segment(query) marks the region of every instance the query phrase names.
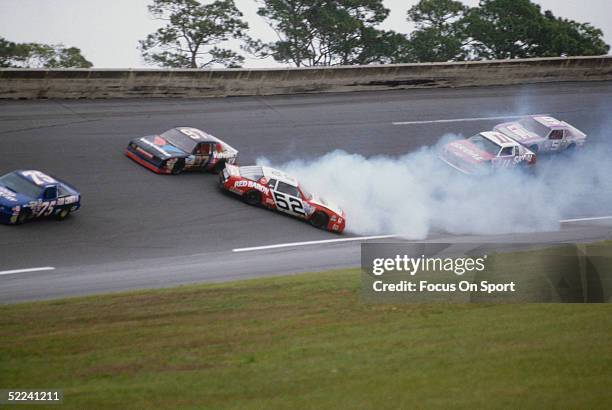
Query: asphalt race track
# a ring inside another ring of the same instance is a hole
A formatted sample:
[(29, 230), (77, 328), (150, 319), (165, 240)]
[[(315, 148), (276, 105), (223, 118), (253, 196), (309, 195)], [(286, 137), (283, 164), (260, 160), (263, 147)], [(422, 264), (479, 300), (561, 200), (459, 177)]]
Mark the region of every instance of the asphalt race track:
[[(299, 220), (247, 205), (217, 190), (217, 175), (196, 173), (173, 176), (158, 176), (126, 158), (122, 153), (129, 139), (181, 125), (193, 126), (213, 133), (240, 150), (240, 164), (251, 164), (261, 155), (277, 162), (300, 158), (310, 160), (337, 148), (368, 156), (379, 154), (397, 156), (436, 142), (443, 133), (459, 131), (466, 135), (487, 129), (500, 120), (428, 123), (397, 126), (393, 122), (454, 119), (545, 112), (565, 119), (590, 135), (600, 136), (612, 97), (612, 83), (591, 82), (505, 87), (417, 90), (334, 94), (187, 100), (175, 99), (73, 101), (0, 101), (0, 175), (15, 169), (38, 169), (64, 179), (79, 188), (83, 197), (83, 209), (65, 221), (38, 221), (20, 226), (0, 226), (0, 303), (207, 281), (218, 281), (359, 265), (359, 241), (246, 252), (231, 252), (237, 248), (348, 237), (320, 231)], [(612, 238), (611, 221), (587, 221), (563, 224), (561, 231), (490, 237), (452, 237), (440, 231), (428, 240), (454, 241), (547, 242)], [(51, 270), (6, 274), (2, 272), (40, 267), (55, 267)], [(601, 215), (567, 215), (568, 219)]]

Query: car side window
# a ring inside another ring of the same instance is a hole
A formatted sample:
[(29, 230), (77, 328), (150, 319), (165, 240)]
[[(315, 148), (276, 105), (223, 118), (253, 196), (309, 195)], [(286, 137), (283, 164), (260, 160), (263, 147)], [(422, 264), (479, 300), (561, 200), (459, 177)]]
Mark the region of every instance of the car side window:
[(211, 151), (211, 145), (208, 143), (201, 143), (195, 148), (194, 153), (196, 155), (210, 155)]
[(298, 188), (294, 186), (288, 184), (281, 181), (280, 182), (279, 180), (278, 185), (276, 190), (283, 193), (296, 197), (300, 197), (299, 196)]
[(61, 185), (59, 186), (58, 187), (58, 197), (62, 197), (69, 196), (71, 193), (67, 190)]
[(270, 189), (275, 189), (275, 187), (277, 180), (275, 179), (270, 179), (267, 185)]
[(512, 156), (514, 153), (514, 147), (505, 147), (500, 150), (499, 156)]
[(52, 200), (57, 198), (57, 187), (53, 186), (49, 186), (51, 187), (48, 187), (44, 190), (43, 197), (44, 200)]
[(559, 140), (563, 138), (563, 130), (559, 129), (555, 129), (557, 130), (552, 130), (549, 135), (549, 139), (552, 140)]

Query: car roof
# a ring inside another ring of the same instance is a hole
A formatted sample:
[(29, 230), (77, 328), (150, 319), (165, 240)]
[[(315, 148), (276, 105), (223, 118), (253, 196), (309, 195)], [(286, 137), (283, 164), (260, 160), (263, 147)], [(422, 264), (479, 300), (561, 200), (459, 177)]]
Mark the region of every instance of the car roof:
[(481, 132), (480, 135), (499, 146), (503, 148), (510, 147), (518, 145), (518, 143), (512, 139), (499, 132), (495, 131), (487, 131), (485, 132)]
[(293, 177), (289, 175), (284, 172), (270, 167), (262, 166), (262, 170), (264, 175), (268, 180), (275, 179), (286, 183), (293, 186), (298, 186), (298, 180)]
[(40, 187), (56, 186), (61, 183), (57, 179), (42, 172), (37, 170), (18, 170), (13, 172), (15, 173), (32, 183)]
[(176, 127), (175, 129), (192, 140), (198, 142), (212, 141), (217, 142), (222, 142), (218, 138), (208, 133), (196, 128), (190, 127)]
[(549, 128), (562, 127), (566, 124), (563, 122), (553, 117), (549, 116), (546, 116), (538, 115), (536, 116), (532, 116), (533, 119), (543, 125)]

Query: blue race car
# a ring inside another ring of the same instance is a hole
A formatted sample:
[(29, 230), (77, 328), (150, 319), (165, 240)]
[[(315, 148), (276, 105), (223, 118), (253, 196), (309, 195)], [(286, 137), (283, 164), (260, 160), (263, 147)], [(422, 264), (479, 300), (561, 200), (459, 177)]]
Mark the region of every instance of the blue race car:
[(42, 172), (34, 170), (21, 170), (12, 172), (0, 177), (0, 223), (9, 224), (21, 224), (30, 219), (53, 216), (59, 220), (67, 218), (71, 212), (77, 211), (80, 207), (81, 195), (75, 188)]

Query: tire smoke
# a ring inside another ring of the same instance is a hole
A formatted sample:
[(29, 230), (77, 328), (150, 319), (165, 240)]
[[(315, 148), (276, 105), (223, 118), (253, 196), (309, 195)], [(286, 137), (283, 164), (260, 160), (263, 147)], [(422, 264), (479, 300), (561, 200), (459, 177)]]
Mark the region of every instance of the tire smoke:
[(445, 134), (435, 147), (426, 147), (399, 157), (375, 156), (370, 158), (337, 150), (313, 160), (296, 160), (282, 164), (272, 164), (265, 158), (259, 158), (257, 163), (281, 169), (295, 176), (305, 188), (340, 206), (347, 213), (347, 232), (364, 235), (396, 233), (412, 239), (425, 239), (432, 231), (456, 234), (498, 234), (537, 231), (554, 231), (560, 228), (560, 219), (576, 217), (612, 215), (612, 149), (608, 146), (587, 145), (573, 154), (539, 155), (534, 174), (513, 169), (484, 176), (465, 176), (439, 160), (437, 152), (441, 145), (458, 136)]

